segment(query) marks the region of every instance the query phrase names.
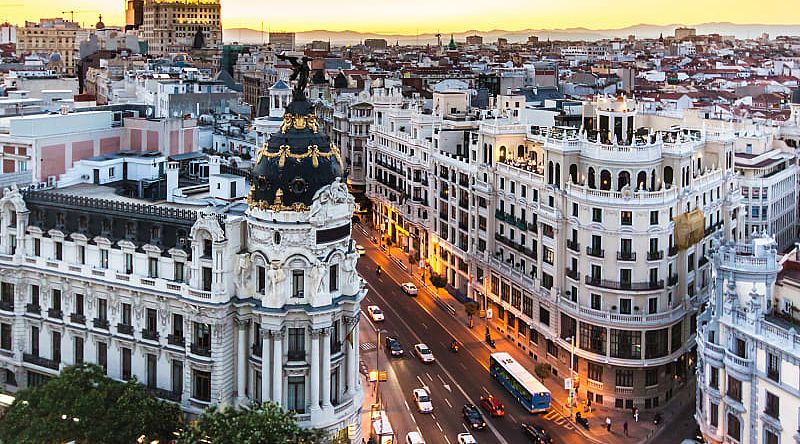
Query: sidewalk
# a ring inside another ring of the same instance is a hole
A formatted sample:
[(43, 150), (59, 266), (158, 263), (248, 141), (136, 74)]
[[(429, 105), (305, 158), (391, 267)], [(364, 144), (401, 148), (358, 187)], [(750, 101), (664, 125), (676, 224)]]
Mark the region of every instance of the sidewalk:
[[(589, 420), (590, 427), (588, 431), (575, 423), (575, 429), (590, 441), (597, 443), (644, 444), (652, 441), (670, 426), (680, 408), (686, 408), (695, 396), (692, 382), (658, 410), (652, 409), (646, 411), (640, 408), (639, 421), (636, 422), (630, 410), (621, 410), (593, 404), (590, 412), (585, 412), (584, 404), (579, 402), (572, 412), (579, 412)], [(406, 254), (398, 247), (388, 247), (383, 251), (396, 264), (400, 263), (399, 271), (419, 286), (421, 292), (428, 291), (438, 304), (444, 308), (481, 343), (488, 348), (484, 341), (485, 322), (483, 318), (473, 319), (475, 326), (470, 330), (467, 316), (462, 304), (445, 290), (433, 287), (428, 279), (423, 282), (418, 272), (418, 267), (413, 267), (413, 275), (409, 271)], [(496, 346), (495, 351), (504, 351), (509, 353), (519, 362), (531, 370), (537, 363), (527, 351), (527, 344), (515, 341), (506, 334), (504, 325), (491, 322), (491, 327)], [(550, 377), (542, 381), (552, 393), (551, 404), (554, 410), (565, 417), (569, 417), (569, 408), (565, 403), (569, 393), (563, 387), (561, 378)], [(660, 412), (663, 418), (661, 425), (657, 426), (652, 422), (656, 412)], [(610, 417), (612, 425), (610, 433), (606, 428), (605, 420)], [(628, 426), (628, 436), (624, 436), (623, 425), (627, 420)], [(366, 232), (369, 238), (375, 233), (368, 228), (361, 233)]]

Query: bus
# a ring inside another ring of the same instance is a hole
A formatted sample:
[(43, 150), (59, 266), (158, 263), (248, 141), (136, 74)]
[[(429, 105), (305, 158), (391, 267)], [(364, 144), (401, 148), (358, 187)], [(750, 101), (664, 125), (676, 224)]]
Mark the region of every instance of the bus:
[(520, 364), (506, 352), (499, 352), (490, 354), (490, 363), (489, 367), (490, 373), (496, 379), (531, 413), (545, 412), (549, 409), (551, 400), (551, 394), (544, 384), (532, 375)]

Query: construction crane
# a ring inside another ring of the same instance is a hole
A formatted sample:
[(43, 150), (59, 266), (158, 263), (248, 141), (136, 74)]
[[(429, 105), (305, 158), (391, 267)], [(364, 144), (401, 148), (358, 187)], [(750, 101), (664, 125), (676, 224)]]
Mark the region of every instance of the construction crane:
[(70, 21), (74, 23), (74, 15), (77, 13), (81, 13), (96, 12), (96, 10), (70, 10), (66, 11), (63, 11), (60, 13), (65, 14), (70, 14)]

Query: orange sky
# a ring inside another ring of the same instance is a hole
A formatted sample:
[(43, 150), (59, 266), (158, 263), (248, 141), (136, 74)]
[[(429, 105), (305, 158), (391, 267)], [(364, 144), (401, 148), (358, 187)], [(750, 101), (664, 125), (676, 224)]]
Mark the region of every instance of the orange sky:
[[(795, 0), (669, 0), (608, 0), (602, 3), (595, 0), (507, 0), (497, 3), (480, 0), (437, 1), (425, 0), (304, 0), (299, 11), (292, 9), (293, 2), (267, 2), (260, 0), (223, 0), (223, 28), (246, 27), (258, 29), (264, 24), (264, 29), (296, 31), (319, 29), (411, 34), (434, 31), (449, 32), (498, 29), (513, 30), (529, 28), (540, 29), (583, 27), (594, 29), (618, 28), (641, 23), (658, 24), (721, 22), (779, 24), (800, 24), (800, 9), (793, 4)], [(122, 24), (124, 0), (1, 0), (0, 5), (0, 21), (19, 23), (44, 17), (70, 16), (61, 11), (76, 10), (75, 19), (87, 26), (96, 23), (98, 14), (103, 14), (105, 24)]]

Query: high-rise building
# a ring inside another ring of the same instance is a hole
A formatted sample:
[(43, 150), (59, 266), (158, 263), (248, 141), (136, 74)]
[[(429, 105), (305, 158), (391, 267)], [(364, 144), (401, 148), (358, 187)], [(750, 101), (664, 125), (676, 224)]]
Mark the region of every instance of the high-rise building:
[(144, 0), (126, 0), (125, 12), (126, 20), (126, 27), (130, 28), (137, 29), (143, 24), (144, 18)]
[(294, 51), (296, 42), (295, 41), (296, 36), (294, 32), (269, 32), (269, 43), (272, 48), (275, 52), (288, 51)]
[(777, 253), (774, 239), (763, 234), (746, 243), (717, 242), (712, 255), (714, 286), (706, 307), (700, 316), (697, 338), (697, 392), (695, 417), (700, 426), (705, 442), (711, 443), (770, 444), (796, 442), (800, 397), (797, 390), (800, 355), (798, 351), (800, 320), (796, 311), (800, 303), (800, 266), (795, 257), (782, 257)]
[(143, 9), (143, 21), (140, 28), (144, 39), (148, 42), (149, 53), (157, 55), (190, 51), (201, 43), (204, 49), (211, 49), (218, 48), (222, 41), (221, 14), (220, 0), (144, 0)]
[(78, 23), (58, 18), (53, 19), (42, 19), (38, 22), (26, 22), (24, 27), (17, 28), (17, 52), (22, 55), (40, 55), (45, 59), (49, 68), (67, 75), (76, 75), (76, 65), (79, 60), (79, 43), (83, 38), (88, 36), (88, 30), (81, 29)]
[(692, 37), (696, 36), (696, 29), (687, 27), (677, 27), (674, 34), (676, 40), (681, 40)]
[(543, 128), (520, 124), (518, 118), (480, 118), (469, 106), (469, 92), (450, 89), (433, 92), (433, 109), (425, 110), (417, 103), (397, 104), (374, 102), (374, 134), (368, 145), (367, 196), (374, 200), (375, 226), (384, 231), (383, 238), (426, 261), (431, 272), (445, 279), (450, 293), (463, 300), (471, 299), (493, 312), (492, 328), (514, 338), (559, 378), (570, 378), (570, 356), (574, 355), (579, 399), (617, 408), (656, 408), (670, 399), (687, 381), (696, 328), (695, 314), (712, 282), (707, 259), (711, 235), (720, 231), (726, 239), (741, 239), (743, 226), (742, 197), (734, 172), (734, 136), (700, 130), (658, 130), (638, 127), (635, 101), (621, 97), (603, 97), (584, 104), (583, 129), (559, 127)]
[(371, 50), (386, 50), (388, 45), (387, 40), (380, 38), (373, 38), (364, 40), (364, 45)]
[(478, 46), (483, 44), (483, 37), (479, 35), (472, 35), (466, 37), (466, 44), (469, 45), (473, 45)]

